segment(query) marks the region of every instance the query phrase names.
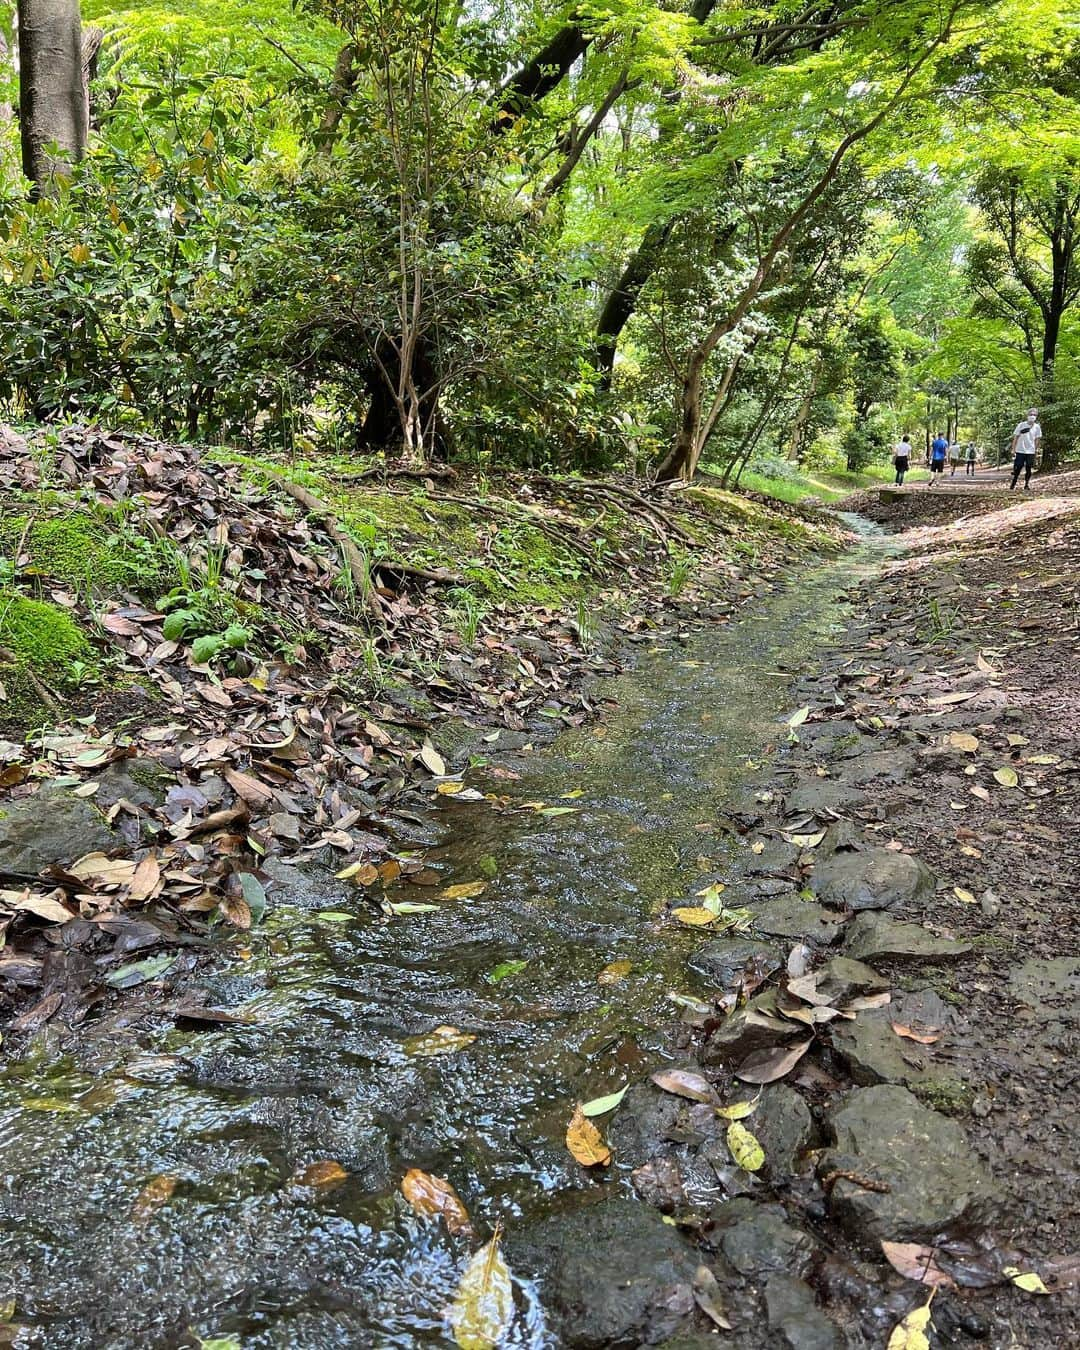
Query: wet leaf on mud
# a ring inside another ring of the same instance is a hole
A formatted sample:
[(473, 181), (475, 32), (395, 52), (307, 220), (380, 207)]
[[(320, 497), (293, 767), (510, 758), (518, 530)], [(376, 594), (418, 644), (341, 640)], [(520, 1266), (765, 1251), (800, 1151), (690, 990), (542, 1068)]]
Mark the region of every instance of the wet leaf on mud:
[(932, 1295), (931, 1299), (924, 1305), (909, 1312), (893, 1330), (887, 1344), (887, 1350), (930, 1350), (930, 1343), (926, 1333), (930, 1324)]
[(954, 731), (949, 734), (947, 742), (951, 748), (968, 753), (975, 753), (979, 747), (978, 737), (966, 732)]
[(747, 1128), (737, 1121), (733, 1121), (728, 1127), (726, 1138), (728, 1147), (734, 1160), (739, 1167), (748, 1172), (757, 1172), (765, 1163), (765, 1153), (759, 1141)]
[(706, 926), (715, 922), (719, 914), (705, 907), (678, 907), (671, 911), (673, 917), (683, 924), (689, 926)]
[(439, 777), (445, 776), (447, 770), (445, 761), (436, 749), (429, 742), (425, 742), (418, 755), (419, 762), (432, 774)]
[(581, 1105), (582, 1114), (588, 1117), (594, 1117), (606, 1114), (614, 1109), (620, 1104), (629, 1088), (629, 1083), (616, 1092), (593, 1099)]
[(529, 961), (522, 959), (501, 962), (485, 975), (485, 980), (495, 986), (503, 980), (519, 973), (528, 967)]
[(897, 1272), (906, 1278), (934, 1287), (956, 1287), (953, 1278), (937, 1264), (935, 1247), (912, 1243), (891, 1242), (882, 1240), (881, 1244), (885, 1257)]
[(599, 1166), (607, 1166), (611, 1161), (612, 1155), (599, 1130), (584, 1114), (582, 1108), (577, 1106), (566, 1132), (566, 1146), (577, 1162), (586, 1167)]
[(581, 788), (577, 788), (560, 794), (560, 798), (566, 800), (575, 800), (580, 798), (585, 795), (585, 790)]
[(895, 1022), (890, 1022), (891, 1028), (897, 1036), (907, 1039), (922, 1045), (931, 1045), (940, 1040), (942, 1034), (940, 1030), (931, 1032), (920, 1033), (905, 1025)]
[(1007, 734), (1007, 744), (1011, 747), (1016, 747), (1025, 746), (1030, 743), (1029, 738), (1020, 734), (1014, 733)]
[(755, 855), (759, 855), (763, 853), (765, 848), (765, 843), (761, 840), (756, 840), (751, 846), (751, 850)]
[(807, 720), (810, 714), (810, 710), (809, 706), (804, 706), (791, 715), (787, 720), (787, 725), (793, 729), (804, 724)]
[(660, 1070), (651, 1075), (651, 1080), (656, 1086), (669, 1093), (695, 1101), (705, 1102), (715, 1105), (719, 1104), (715, 1089), (704, 1077), (689, 1070), (678, 1069)]
[(976, 690), (970, 691), (960, 691), (928, 698), (927, 702), (930, 707), (943, 707), (957, 704), (969, 700), (975, 696)]
[(597, 978), (597, 983), (606, 986), (613, 985), (626, 978), (633, 968), (633, 962), (626, 960), (620, 960), (611, 963), (602, 969)]
[(449, 1180), (426, 1173), (414, 1167), (406, 1173), (400, 1184), (401, 1191), (413, 1210), (422, 1217), (443, 1217), (449, 1234), (456, 1235), (474, 1236), (474, 1232), (467, 1209)]
[(1061, 757), (1053, 754), (1041, 754), (1028, 757), (1025, 762), (1029, 764), (1041, 766), (1054, 765), (1061, 763)]
[(47, 895), (36, 894), (28, 890), (0, 890), (0, 909), (32, 913), (50, 923), (63, 924), (76, 917), (59, 899), (63, 892), (57, 891)]
[(367, 886), (376, 882), (381, 877), (378, 868), (369, 861), (358, 861), (335, 874), (336, 879), (351, 879), (359, 886)]
[(721, 1330), (731, 1330), (732, 1326), (724, 1307), (720, 1287), (711, 1270), (706, 1265), (701, 1265), (697, 1268), (692, 1285), (694, 1301), (702, 1312)]
[(415, 914), (438, 912), (440, 907), (433, 904), (413, 902), (401, 902), (395, 903), (387, 902), (386, 909), (395, 916), (403, 916)]
[(437, 785), (436, 790), (437, 794), (442, 795), (456, 795), (464, 790), (465, 784), (459, 780), (451, 780)]
[(1015, 788), (1019, 785), (1019, 779), (1015, 770), (1010, 766), (1002, 766), (995, 770), (993, 774), (994, 780), (1004, 787)]
[(160, 977), (172, 967), (176, 959), (176, 955), (167, 953), (122, 966), (105, 976), (105, 982), (114, 988), (122, 990), (132, 988)]
[(582, 808), (562, 806), (543, 806), (538, 809), (538, 814), (547, 817), (557, 817), (566, 815), (579, 813)]
[[(987, 789), (977, 784), (970, 789), (971, 795), (987, 803), (990, 799), (990, 795)], [(960, 809), (966, 809), (962, 807)]]
[(321, 1189), (337, 1185), (347, 1178), (348, 1172), (336, 1160), (320, 1160), (309, 1164), (297, 1172), (292, 1179), (293, 1184), (306, 1188)]
[(785, 840), (800, 849), (811, 849), (816, 847), (824, 840), (827, 831), (823, 829), (811, 834), (784, 834)]
[(969, 891), (964, 888), (958, 887), (954, 887), (953, 892), (957, 899), (966, 904), (976, 904), (976, 897)]
[(1026, 1292), (1041, 1295), (1049, 1295), (1050, 1292), (1039, 1275), (1034, 1272), (1023, 1272), (1017, 1267), (1010, 1266), (1003, 1269), (1003, 1273), (1015, 1285)]
[(754, 1084), (767, 1084), (783, 1078), (804, 1056), (812, 1043), (812, 1038), (794, 1044), (767, 1048), (750, 1052), (736, 1070), (734, 1075), (742, 1081)]
[(472, 1257), (462, 1278), (450, 1315), (455, 1339), (461, 1350), (493, 1350), (510, 1326), (514, 1311), (511, 1273), (500, 1252), (500, 1234), (498, 1228), (493, 1238)]
[(738, 1102), (723, 1106), (714, 1108), (718, 1117), (731, 1121), (735, 1121), (747, 1118), (756, 1110), (761, 1098), (755, 1098), (750, 1100)]
[(209, 1339), (197, 1338), (199, 1350), (243, 1350), (242, 1343), (235, 1337), (217, 1337)]
[(138, 1222), (144, 1221), (167, 1203), (174, 1193), (177, 1181), (174, 1176), (160, 1175), (153, 1178), (142, 1187), (133, 1204), (131, 1217)]
[(315, 917), (321, 921), (337, 923), (350, 921), (357, 917), (352, 914), (341, 911), (318, 911)]
[(476, 1034), (463, 1032), (455, 1027), (444, 1025), (436, 1028), (429, 1032), (407, 1038), (404, 1043), (405, 1053), (412, 1057), (434, 1057), (452, 1053), (465, 1048), (476, 1040)]
[(720, 897), (726, 888), (723, 883), (714, 883), (695, 893), (702, 901), (702, 907), (717, 915), (722, 911), (723, 903)]
[(245, 931), (251, 928), (252, 922), (252, 915), (249, 905), (241, 896), (225, 895), (219, 900), (217, 908), (223, 917), (231, 926)]
[(487, 888), (487, 881), (472, 881), (474, 882), (457, 883), (443, 889), (438, 896), (443, 900), (458, 900), (474, 898), (483, 893)]

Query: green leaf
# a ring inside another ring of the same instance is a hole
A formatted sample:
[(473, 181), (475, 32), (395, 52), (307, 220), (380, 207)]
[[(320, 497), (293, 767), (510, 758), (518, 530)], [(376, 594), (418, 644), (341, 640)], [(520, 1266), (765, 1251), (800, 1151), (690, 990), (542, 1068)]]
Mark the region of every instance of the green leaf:
[(621, 1102), (629, 1087), (629, 1083), (621, 1089), (613, 1093), (597, 1098), (585, 1103), (581, 1107), (582, 1113), (587, 1117), (600, 1116), (615, 1109)]
[(226, 645), (225, 638), (220, 634), (199, 636), (193, 643), (191, 649), (193, 662), (198, 665), (206, 664), (211, 661), (225, 649)]
[(159, 977), (168, 971), (175, 964), (176, 957), (168, 952), (160, 955), (122, 966), (105, 976), (105, 983), (116, 989), (126, 989), (135, 987)]
[(528, 966), (528, 961), (523, 959), (502, 961), (484, 976), (487, 982), (494, 985), (511, 976), (518, 974)]

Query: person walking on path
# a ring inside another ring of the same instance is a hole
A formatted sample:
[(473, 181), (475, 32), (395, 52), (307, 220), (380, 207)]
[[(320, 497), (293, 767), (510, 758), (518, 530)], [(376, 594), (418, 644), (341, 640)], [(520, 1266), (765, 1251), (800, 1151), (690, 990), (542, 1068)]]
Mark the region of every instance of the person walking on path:
[(903, 485), (904, 477), (909, 468), (912, 449), (909, 433), (905, 432), (894, 448), (893, 460), (896, 472), (895, 483), (898, 487)]
[(965, 472), (965, 476), (975, 476), (976, 471), (977, 451), (976, 446), (974, 441), (969, 441), (966, 449)]
[(929, 485), (932, 489), (937, 476), (943, 476), (946, 457), (948, 452), (949, 443), (945, 437), (939, 432), (933, 443), (931, 448), (930, 471), (931, 475)]
[(1027, 417), (1018, 424), (1013, 434), (1011, 449), (1014, 456), (1013, 473), (1010, 490), (1016, 489), (1021, 472), (1025, 475), (1024, 490), (1028, 491), (1037, 453), (1043, 434), (1038, 419), (1038, 410), (1033, 408), (1028, 411)]
[(958, 440), (954, 440), (951, 444), (948, 451), (948, 457), (950, 468), (950, 477), (954, 477), (961, 461), (962, 449)]

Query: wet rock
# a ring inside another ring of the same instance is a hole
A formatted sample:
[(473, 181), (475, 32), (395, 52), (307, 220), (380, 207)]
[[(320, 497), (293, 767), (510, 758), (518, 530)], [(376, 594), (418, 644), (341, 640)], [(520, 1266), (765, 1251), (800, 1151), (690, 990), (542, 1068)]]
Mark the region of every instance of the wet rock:
[(864, 834), (854, 823), (848, 820), (838, 820), (827, 827), (825, 837), (816, 850), (816, 857), (819, 862), (837, 852), (864, 851), (867, 846)]
[(690, 968), (719, 987), (725, 988), (735, 983), (743, 973), (748, 961), (760, 961), (766, 963), (771, 970), (777, 968), (783, 963), (783, 959), (774, 946), (764, 942), (739, 938), (726, 938), (709, 942), (695, 952), (687, 962)]
[(761, 1203), (743, 1196), (726, 1202), (713, 1210), (710, 1216), (716, 1227), (712, 1238), (732, 1267), (743, 1275), (756, 1278), (775, 1271), (793, 1271), (803, 1274), (808, 1270), (816, 1249), (813, 1238), (788, 1223), (786, 1213), (781, 1206)]
[(156, 808), (164, 802), (166, 794), (175, 781), (174, 775), (153, 759), (138, 756), (108, 765), (97, 777), (98, 789), (94, 797), (94, 804), (104, 811), (122, 799), (144, 808)]
[(639, 1169), (662, 1152), (668, 1142), (680, 1129), (680, 1124), (690, 1103), (661, 1091), (651, 1084), (643, 1083), (631, 1087), (605, 1129), (606, 1136), (621, 1165)]
[(769, 1328), (789, 1350), (838, 1350), (842, 1343), (838, 1331), (818, 1306), (813, 1291), (804, 1282), (788, 1274), (776, 1273), (769, 1278), (765, 1292), (766, 1311)]
[(636, 1192), (645, 1203), (665, 1213), (672, 1213), (685, 1204), (684, 1182), (678, 1162), (672, 1157), (661, 1156), (634, 1170), (631, 1175), (631, 1180)]
[(797, 1172), (800, 1158), (814, 1141), (814, 1123), (807, 1104), (798, 1092), (784, 1083), (765, 1087), (760, 1105), (749, 1124), (765, 1151), (768, 1176), (774, 1180), (792, 1176)]
[(890, 988), (891, 981), (861, 961), (843, 956), (835, 956), (814, 972), (816, 991), (829, 1003), (839, 1007), (857, 997), (883, 993)]
[(746, 871), (751, 874), (770, 874), (787, 872), (794, 868), (799, 856), (799, 848), (781, 839), (774, 838), (765, 842), (765, 847), (759, 854), (750, 853)]
[(840, 778), (844, 783), (862, 786), (872, 783), (884, 785), (900, 784), (912, 774), (915, 760), (912, 754), (898, 750), (880, 750), (854, 757), (846, 761), (840, 769)]
[(323, 868), (310, 866), (300, 867), (272, 855), (262, 862), (261, 869), (273, 884), (268, 889), (272, 905), (292, 905), (307, 909), (328, 909), (338, 907), (337, 902), (356, 897), (342, 882), (334, 879), (333, 872)]
[(836, 914), (812, 902), (795, 896), (768, 902), (760, 907), (754, 915), (754, 928), (769, 936), (804, 939), (823, 945), (831, 944), (839, 935), (844, 922)]
[(880, 958), (896, 959), (952, 959), (967, 955), (971, 950), (970, 944), (936, 936), (918, 924), (900, 922), (881, 912), (864, 912), (856, 916), (849, 924), (845, 935), (844, 948), (846, 954), (859, 960), (870, 961)]
[(806, 1036), (807, 1030), (805, 1024), (781, 1017), (776, 1011), (776, 991), (770, 989), (754, 997), (745, 1005), (732, 1012), (719, 1028), (710, 1033), (704, 1044), (702, 1054), (703, 1062), (708, 1065), (731, 1063), (738, 1064), (750, 1053), (771, 1048)]
[(830, 811), (840, 811), (864, 804), (868, 795), (861, 789), (852, 784), (830, 779), (812, 779), (801, 785), (786, 798), (786, 808), (789, 813), (806, 813), (817, 815)]
[(924, 1106), (904, 1087), (883, 1085), (854, 1090), (828, 1117), (835, 1144), (818, 1163), (822, 1178), (835, 1171), (850, 1171), (862, 1178), (888, 1185), (888, 1191), (874, 1191), (844, 1177), (835, 1180), (830, 1192), (830, 1210), (834, 1217), (868, 1246), (882, 1240), (923, 1242), (935, 1240), (939, 1234), (986, 1223), (993, 1211), (994, 1185), (973, 1155), (960, 1125)]
[(925, 1084), (937, 1078), (951, 1078), (945, 1070), (934, 1066), (932, 1048), (900, 1037), (893, 1031), (891, 1023), (896, 1014), (892, 1009), (860, 1012), (854, 1022), (833, 1022), (828, 1027), (832, 1047), (844, 1062), (854, 1083), (863, 1086), (885, 1083), (900, 1084), (913, 1087)]
[(837, 852), (816, 865), (810, 887), (826, 906), (857, 911), (904, 908), (927, 898), (934, 892), (935, 878), (926, 864), (912, 856), (883, 849), (872, 849), (861, 852)]
[(1008, 978), (1010, 993), (1020, 1002), (1034, 1009), (1040, 1020), (1053, 1020), (1059, 1018), (1075, 1020), (1080, 1014), (1080, 1005), (1076, 1002), (1080, 996), (1080, 957), (1060, 957), (1049, 959), (1034, 958), (1026, 961), (1011, 971)]
[(109, 828), (98, 811), (86, 801), (75, 797), (65, 788), (46, 784), (32, 796), (11, 801), (0, 807), (0, 869), (19, 873), (36, 874), (53, 863), (69, 863), (90, 852), (101, 851), (106, 852), (123, 844), (123, 840)]
[(624, 1196), (614, 1195), (529, 1222), (506, 1235), (506, 1260), (518, 1276), (538, 1280), (554, 1339), (568, 1350), (585, 1350), (653, 1345), (674, 1335), (693, 1315), (692, 1281), (699, 1259), (690, 1244), (654, 1210)]

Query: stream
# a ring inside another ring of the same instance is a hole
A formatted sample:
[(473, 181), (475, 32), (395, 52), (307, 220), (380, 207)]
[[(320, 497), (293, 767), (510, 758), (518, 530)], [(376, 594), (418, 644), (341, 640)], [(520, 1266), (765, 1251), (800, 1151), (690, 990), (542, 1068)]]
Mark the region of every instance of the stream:
[[(575, 1205), (594, 1187), (628, 1185), (618, 1161), (596, 1180), (571, 1160), (562, 1139), (575, 1102), (616, 1090), (676, 1054), (679, 1010), (670, 995), (704, 992), (685, 960), (703, 939), (663, 918), (671, 902), (733, 875), (733, 837), (723, 815), (755, 757), (784, 737), (792, 683), (844, 622), (843, 589), (869, 574), (888, 544), (868, 536), (854, 550), (806, 571), (732, 625), (638, 647), (634, 669), (603, 687), (618, 706), (598, 725), (563, 734), (547, 749), (511, 759), (518, 781), (470, 776), (475, 787), (559, 810), (502, 810), (443, 798), (423, 825), (427, 861), (451, 884), (488, 880), (483, 894), (385, 922), (344, 882), (310, 880), (291, 895), (281, 888), (245, 959), (207, 978), (214, 1004), (243, 1009), (252, 1023), (197, 1031), (161, 1030), (87, 1042), (75, 1059), (41, 1049), (0, 1076), (0, 1305), (15, 1298), (16, 1345), (54, 1348), (180, 1346), (231, 1335), (244, 1347), (446, 1347), (454, 1344), (445, 1317), (465, 1262), (465, 1244), (412, 1214), (397, 1187), (410, 1166), (451, 1178), (483, 1236), (500, 1220), (508, 1235), (554, 1208)], [(551, 1345), (541, 1281), (516, 1283), (519, 1314), (506, 1344), (536, 1350)], [(406, 1042), (447, 1024), (476, 1038), (457, 1053), (425, 1058)], [(335, 1159), (349, 1175), (334, 1187), (298, 1184), (305, 1166)], [(633, 964), (619, 983), (598, 984), (599, 972), (617, 960)], [(426, 901), (419, 887), (393, 898)]]

